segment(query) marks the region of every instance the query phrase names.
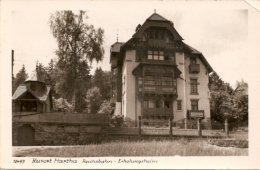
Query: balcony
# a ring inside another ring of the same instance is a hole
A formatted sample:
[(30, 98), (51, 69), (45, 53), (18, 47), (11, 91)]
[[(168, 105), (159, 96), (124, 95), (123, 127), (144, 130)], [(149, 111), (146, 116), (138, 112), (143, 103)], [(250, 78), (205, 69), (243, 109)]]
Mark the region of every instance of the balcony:
[(142, 116), (173, 116), (173, 109), (171, 108), (142, 108), (141, 113)]
[(189, 67), (189, 72), (192, 73), (199, 73), (200, 71), (200, 65), (198, 64), (190, 64)]

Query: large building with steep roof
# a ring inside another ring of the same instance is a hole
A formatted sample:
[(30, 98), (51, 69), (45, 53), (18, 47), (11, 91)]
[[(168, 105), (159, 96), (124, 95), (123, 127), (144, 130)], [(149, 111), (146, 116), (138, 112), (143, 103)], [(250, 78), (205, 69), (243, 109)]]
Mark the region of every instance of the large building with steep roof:
[(173, 118), (174, 121), (203, 119), (203, 121), (210, 121), (210, 111), (208, 83), (209, 83), (209, 75), (213, 70), (202, 53), (183, 42), (183, 39), (174, 27), (174, 23), (154, 12), (142, 25), (138, 25), (135, 32), (132, 37), (126, 43), (118, 42), (114, 43), (111, 47), (111, 53), (110, 60), (112, 76), (112, 81), (111, 102), (115, 107), (115, 115), (123, 115), (137, 122), (139, 116), (143, 121), (152, 120), (167, 120)]

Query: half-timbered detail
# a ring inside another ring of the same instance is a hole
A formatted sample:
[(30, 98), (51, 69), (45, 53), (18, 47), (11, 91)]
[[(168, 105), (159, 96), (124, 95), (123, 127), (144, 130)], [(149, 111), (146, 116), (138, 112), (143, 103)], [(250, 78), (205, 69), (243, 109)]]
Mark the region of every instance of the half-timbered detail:
[[(112, 97), (111, 101), (116, 107), (115, 115), (123, 115), (136, 121), (140, 115), (142, 119), (153, 119), (168, 120), (173, 117), (174, 122), (183, 119), (195, 119), (196, 117), (203, 118), (210, 118), (209, 100), (207, 92), (208, 90), (208, 74), (213, 71), (211, 67), (201, 52), (184, 43), (182, 38), (176, 30), (173, 23), (158, 14), (154, 13), (141, 25), (139, 24), (133, 36), (125, 43), (117, 42), (111, 46), (111, 55), (110, 59), (112, 75)], [(192, 100), (195, 96), (197, 100)]]

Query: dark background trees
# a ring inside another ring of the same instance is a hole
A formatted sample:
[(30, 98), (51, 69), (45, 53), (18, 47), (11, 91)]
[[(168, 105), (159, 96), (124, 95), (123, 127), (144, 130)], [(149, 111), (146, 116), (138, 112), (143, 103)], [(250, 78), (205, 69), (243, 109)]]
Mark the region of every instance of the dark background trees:
[(12, 93), (13, 95), (15, 91), (20, 84), (24, 83), (24, 81), (28, 78), (28, 74), (26, 72), (25, 66), (23, 65), (22, 69), (18, 72), (14, 78), (11, 80), (13, 80), (12, 84), (13, 83), (12, 89)]
[(103, 71), (101, 67), (100, 67), (96, 69), (92, 80), (92, 86), (98, 87), (102, 96), (102, 100), (110, 101), (110, 97), (111, 83), (111, 72), (109, 71)]

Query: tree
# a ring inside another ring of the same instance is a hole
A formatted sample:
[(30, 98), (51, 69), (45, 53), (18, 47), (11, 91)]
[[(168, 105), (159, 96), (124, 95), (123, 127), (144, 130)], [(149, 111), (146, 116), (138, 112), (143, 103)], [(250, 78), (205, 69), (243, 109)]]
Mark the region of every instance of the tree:
[(53, 13), (51, 16), (50, 19), (50, 25), (51, 31), (58, 44), (58, 48), (55, 52), (58, 57), (57, 65), (57, 70), (55, 71), (56, 89), (59, 94), (70, 101), (72, 101), (73, 96), (75, 96), (76, 106), (76, 111), (82, 111), (84, 105), (79, 102), (83, 101), (83, 96), (86, 96), (86, 92), (90, 87), (90, 78), (91, 80), (89, 61), (91, 64), (93, 60), (100, 61), (103, 59), (104, 50), (102, 46), (104, 41), (103, 38), (104, 30), (100, 28), (95, 29), (93, 25), (89, 25), (86, 21), (88, 17), (87, 16), (85, 11), (79, 11), (79, 14), (75, 14), (71, 11), (62, 11)]
[(111, 82), (111, 72), (109, 71), (104, 71), (100, 68), (97, 68), (95, 71), (93, 78), (93, 82), (92, 84), (100, 89), (100, 92), (102, 96), (102, 100), (104, 101), (105, 100), (109, 101), (110, 99)]
[(16, 92), (15, 91), (20, 84), (24, 83), (24, 81), (28, 78), (28, 74), (26, 72), (25, 66), (23, 65), (22, 69), (17, 73), (15, 78), (14, 79), (14, 84), (13, 89), (14, 91), (12, 92)]
[(242, 80), (241, 82), (237, 82), (237, 86), (235, 90), (234, 91), (233, 96), (234, 110), (238, 119), (238, 121), (243, 121), (241, 122), (248, 121), (248, 84)]
[(92, 87), (94, 88), (89, 89), (87, 92), (86, 100), (88, 109), (88, 113), (93, 113), (91, 114), (97, 113), (98, 113), (98, 112), (103, 101), (102, 101), (101, 97), (102, 97), (98, 88), (96, 87)]
[(210, 95), (211, 93), (210, 103), (211, 117), (213, 120), (222, 122), (227, 118), (231, 119), (232, 117), (233, 112), (232, 108), (232, 101), (231, 97), (233, 90), (231, 86), (223, 81), (221, 79), (216, 72), (212, 72), (214, 73), (210, 76)]
[(39, 75), (40, 73), (40, 75), (43, 80), (47, 85), (51, 85), (52, 89), (52, 95), (56, 97), (57, 98), (61, 97), (56, 93), (55, 83), (56, 85), (56, 72), (55, 63), (53, 59), (52, 58), (47, 67), (43, 67), (45, 66), (41, 63), (38, 64), (37, 71)]

